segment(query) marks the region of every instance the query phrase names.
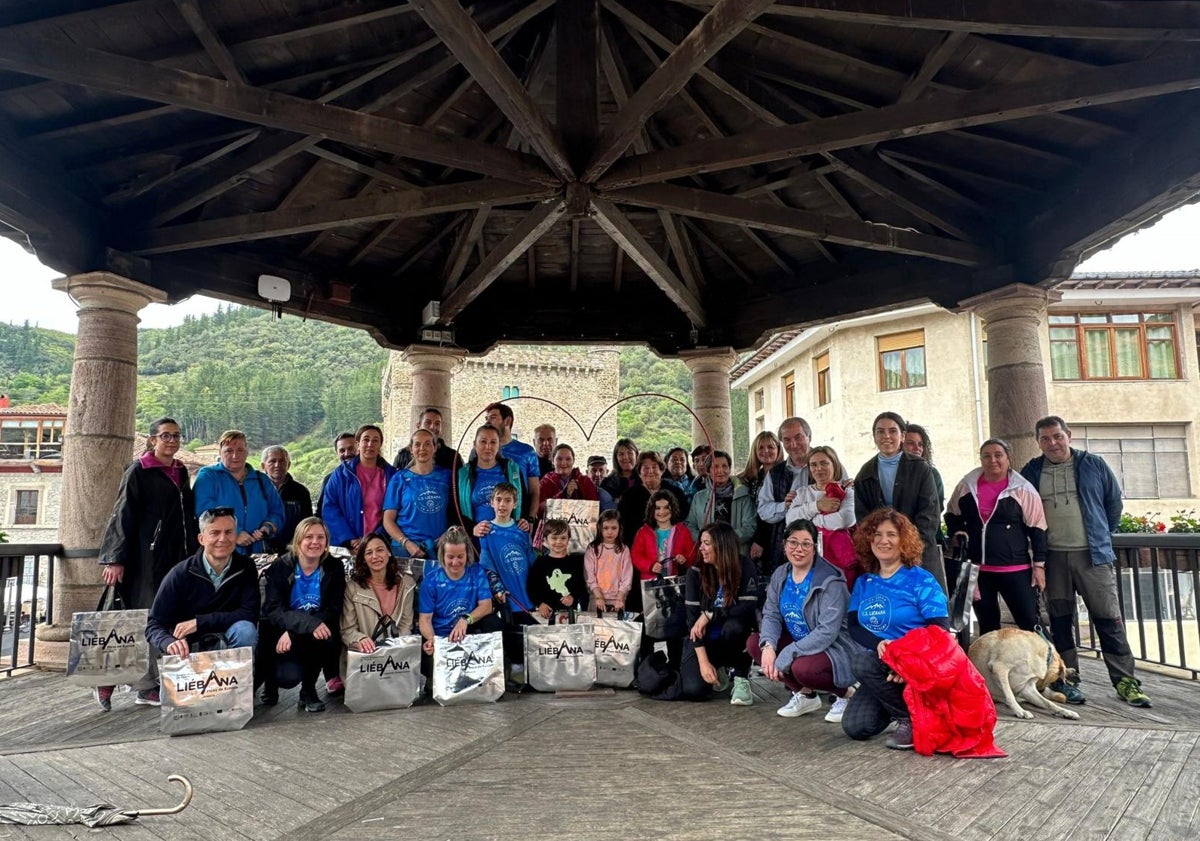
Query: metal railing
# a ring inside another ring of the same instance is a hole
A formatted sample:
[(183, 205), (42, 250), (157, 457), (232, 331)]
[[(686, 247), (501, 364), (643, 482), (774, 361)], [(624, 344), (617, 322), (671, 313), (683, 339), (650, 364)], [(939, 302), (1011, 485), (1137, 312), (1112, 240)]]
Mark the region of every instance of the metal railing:
[[(1200, 679), (1200, 618), (1198, 600), (1200, 593), (1200, 534), (1118, 534), (1112, 539), (1116, 556), (1115, 568), (1118, 581), (1118, 597), (1130, 646), (1136, 660), (1189, 671), (1193, 679)], [(1099, 652), (1099, 641), (1081, 599), (1078, 614), (1080, 647)]]
[(9, 674), (16, 669), (33, 665), (38, 622), (52, 622), (54, 566), (63, 549), (59, 544), (14, 544), (2, 543), (0, 547), (0, 673)]

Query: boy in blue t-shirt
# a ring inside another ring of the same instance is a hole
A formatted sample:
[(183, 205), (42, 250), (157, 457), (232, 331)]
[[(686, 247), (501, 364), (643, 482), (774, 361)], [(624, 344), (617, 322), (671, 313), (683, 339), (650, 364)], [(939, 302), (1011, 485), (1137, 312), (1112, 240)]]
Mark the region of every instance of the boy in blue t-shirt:
[[(480, 564), (487, 574), (494, 599), (499, 603), (505, 625), (504, 646), (512, 679), (523, 673), (524, 653), (524, 626), (535, 623), (531, 613), (534, 608), (532, 600), (528, 595), (526, 582), (535, 557), (529, 534), (519, 528), (513, 517), (518, 490), (508, 482), (500, 482), (493, 490), (490, 504), (495, 513), (490, 523), (491, 529), (480, 538)], [(511, 691), (519, 691), (519, 687), (514, 685)]]

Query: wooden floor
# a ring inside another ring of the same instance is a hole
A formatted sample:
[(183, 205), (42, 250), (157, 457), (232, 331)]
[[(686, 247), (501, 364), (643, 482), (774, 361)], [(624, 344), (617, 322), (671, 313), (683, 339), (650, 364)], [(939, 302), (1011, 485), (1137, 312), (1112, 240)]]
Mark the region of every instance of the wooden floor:
[(393, 713), (351, 714), (336, 702), (321, 716), (296, 712), (294, 690), (274, 710), (261, 708), (244, 731), (169, 739), (157, 734), (157, 710), (133, 706), (131, 694), (117, 694), (112, 713), (100, 713), (87, 693), (54, 674), (35, 672), (0, 681), (0, 802), (112, 803), (127, 808), (170, 805), (179, 797), (166, 775), (181, 772), (196, 785), (194, 803), (177, 817), (147, 817), (135, 825), (102, 829), (0, 827), (0, 839), (275, 839), (293, 841), (412, 838), (481, 839), (597, 838), (914, 839), (1122, 839), (1192, 839), (1200, 837), (1200, 683), (1144, 674), (1144, 687), (1156, 704), (1150, 711), (1126, 707), (1111, 692), (1099, 663), (1087, 660), (1083, 669), (1089, 700), (1078, 723), (1039, 716), (1029, 723), (1015, 720), (1002, 708), (996, 741), (1011, 754), (1007, 759), (960, 760), (886, 751), (881, 739), (855, 744), (818, 714), (789, 720), (774, 715), (784, 696), (779, 687), (757, 680), (753, 708), (732, 708), (723, 699), (699, 704), (649, 702), (632, 693), (568, 699), (526, 694), (494, 705), (445, 709), (431, 705)]

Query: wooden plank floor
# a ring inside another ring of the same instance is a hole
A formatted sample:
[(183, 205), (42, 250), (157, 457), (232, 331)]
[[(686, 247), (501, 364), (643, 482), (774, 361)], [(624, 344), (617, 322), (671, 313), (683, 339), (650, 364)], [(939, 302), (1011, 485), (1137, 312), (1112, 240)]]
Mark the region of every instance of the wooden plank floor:
[(197, 787), (193, 804), (181, 814), (108, 829), (0, 827), (0, 839), (131, 839), (295, 841), (380, 839), (397, 837), (522, 839), (551, 834), (577, 839), (614, 837), (812, 839), (1014, 839), (1188, 839), (1200, 837), (1200, 745), (1199, 684), (1150, 674), (1142, 676), (1155, 705), (1151, 710), (1130, 709), (1111, 693), (1099, 662), (1086, 660), (1082, 667), (1089, 698), (1077, 723), (1039, 716), (1030, 722), (1018, 721), (1001, 708), (996, 741), (1011, 754), (1006, 759), (960, 760), (886, 751), (881, 740), (853, 743), (819, 715), (784, 720), (773, 713), (786, 697), (780, 686), (756, 679), (754, 707), (732, 709), (722, 698), (703, 704), (651, 702), (629, 692), (575, 699), (526, 694), (494, 705), (353, 715), (334, 702), (322, 716), (297, 713), (292, 691), (273, 709), (260, 708), (244, 731), (170, 739), (157, 733), (158, 710), (133, 706), (131, 693), (117, 694), (111, 714), (96, 709), (88, 693), (55, 674), (35, 672), (0, 681), (0, 802), (114, 803), (126, 807), (172, 804), (179, 794), (166, 775), (183, 772)]

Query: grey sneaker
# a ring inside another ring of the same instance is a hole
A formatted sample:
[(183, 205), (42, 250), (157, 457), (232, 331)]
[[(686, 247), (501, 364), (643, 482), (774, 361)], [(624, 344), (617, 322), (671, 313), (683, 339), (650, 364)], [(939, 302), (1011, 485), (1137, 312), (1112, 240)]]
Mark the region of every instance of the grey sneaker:
[(717, 668), (718, 681), (714, 688), (714, 692), (719, 693), (723, 693), (729, 690), (731, 682), (731, 676), (727, 669), (723, 668)]
[(135, 700), (135, 705), (140, 705), (157, 707), (161, 706), (160, 693), (159, 688), (155, 687), (150, 689), (138, 691)]
[(94, 687), (92, 691), (93, 697), (101, 710), (107, 712), (112, 710), (111, 699), (115, 689), (115, 686), (103, 686), (99, 687)]
[(1049, 684), (1049, 689), (1064, 695), (1067, 703), (1077, 705), (1081, 705), (1086, 703), (1086, 698), (1083, 692), (1079, 689), (1077, 685), (1069, 683), (1063, 680), (1058, 680)]
[(733, 689), (731, 695), (730, 705), (738, 706), (749, 706), (753, 705), (754, 701), (749, 679), (741, 677), (735, 677), (733, 680)]
[(888, 749), (899, 750), (913, 750), (913, 734), (911, 720), (903, 720), (897, 722), (897, 727), (886, 738), (885, 745)]

